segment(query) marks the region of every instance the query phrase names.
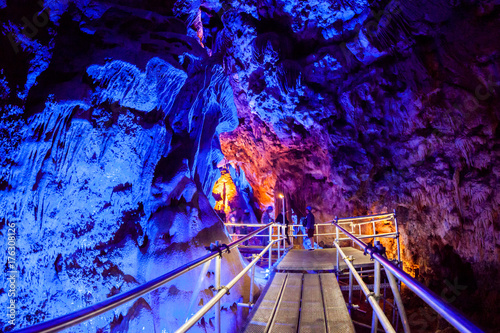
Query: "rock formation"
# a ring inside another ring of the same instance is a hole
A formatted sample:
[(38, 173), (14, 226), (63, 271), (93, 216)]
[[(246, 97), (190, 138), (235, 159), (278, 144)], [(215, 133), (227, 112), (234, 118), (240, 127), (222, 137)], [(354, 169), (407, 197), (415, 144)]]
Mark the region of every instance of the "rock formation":
[[(224, 158), (235, 165), (231, 172), (247, 207), (273, 204), (277, 192), (284, 192), (293, 209), (302, 213), (307, 203), (313, 206), (318, 219), (397, 210), (407, 269), (487, 329), (499, 326), (499, 286), (488, 282), (500, 280), (500, 203), (499, 104), (500, 81), (498, 40), (500, 1), (408, 0), (294, 1), (152, 1), (117, 0), (105, 1), (0, 1), (0, 77), (1, 125), (0, 232), (6, 236), (9, 223), (17, 224), (17, 266), (19, 270), (19, 325), (24, 327), (94, 303), (106, 297), (124, 291), (207, 252), (202, 247), (217, 239), (227, 241), (221, 222), (214, 212), (213, 186), (221, 174), (217, 166)], [(190, 287), (184, 280), (125, 306), (80, 328), (125, 331), (144, 325), (171, 331), (187, 316), (174, 302), (190, 301)], [(229, 306), (239, 298), (235, 291), (225, 303), (229, 331), (236, 323)], [(226, 269), (231, 272), (242, 263), (234, 253)], [(0, 302), (8, 301), (5, 290), (0, 290)], [(11, 329), (2, 317), (0, 327)]]
[[(220, 173), (216, 166), (223, 156), (220, 150), (219, 134), (233, 130), (239, 125), (231, 88), (220, 62), (210, 58), (196, 40), (186, 35), (186, 26), (181, 20), (148, 11), (117, 6), (101, 9), (97, 18), (94, 12), (72, 3), (47, 25), (47, 45), (43, 45), (42, 35), (27, 40), (18, 30), (11, 12), (24, 9), (21, 4), (9, 4), (4, 10), (4, 42), (10, 38), (16, 43), (6, 48), (12, 55), (3, 61), (2, 148), (1, 218), (3, 235), (7, 235), (7, 226), (15, 222), (17, 233), (16, 267), (20, 272), (17, 284), (17, 327), (25, 327), (93, 304), (137, 286), (207, 253), (205, 246), (218, 239), (228, 243), (222, 223), (215, 214), (207, 198)], [(144, 328), (174, 331), (196, 310), (189, 303), (202, 304), (210, 298), (214, 266), (196, 270), (158, 290), (75, 328), (79, 331), (138, 331)], [(244, 294), (244, 280), (223, 303), (224, 330), (233, 330), (236, 320), (234, 303)], [(232, 253), (222, 267), (225, 277), (233, 276), (241, 262), (237, 253)], [(200, 295), (194, 294), (193, 281), (202, 280)], [(0, 321), (1, 329), (11, 329), (4, 315)], [(207, 314), (205, 327), (196, 328), (203, 331), (214, 324)], [(8, 304), (8, 295), (2, 288), (2, 304)], [(23, 69), (27, 76), (27, 84), (18, 76)], [(58, 8), (49, 8), (51, 18), (56, 15)]]
[[(223, 152), (227, 158), (240, 164), (261, 201), (269, 202), (274, 189), (278, 188), (286, 193), (293, 206), (303, 210), (306, 202), (316, 208), (318, 217), (324, 221), (340, 216), (360, 215), (396, 210), (403, 227), (404, 256), (408, 266), (419, 267), (417, 276), (482, 323), (491, 323), (498, 312), (498, 290), (488, 282), (498, 280), (500, 242), (499, 201), (499, 98), (500, 85), (498, 48), (487, 33), (500, 27), (498, 2), (452, 2), (420, 1), (372, 1), (304, 2), (294, 1), (260, 2), (241, 11), (223, 15), (224, 32), (233, 42), (226, 54), (240, 120), (238, 130), (222, 135)], [(458, 291), (451, 288), (453, 281), (464, 289)]]

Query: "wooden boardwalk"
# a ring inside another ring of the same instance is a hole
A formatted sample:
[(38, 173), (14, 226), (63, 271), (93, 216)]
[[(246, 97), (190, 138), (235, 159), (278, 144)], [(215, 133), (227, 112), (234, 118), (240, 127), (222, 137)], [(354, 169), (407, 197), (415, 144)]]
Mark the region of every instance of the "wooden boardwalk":
[(355, 332), (351, 319), (347, 310), (343, 296), (334, 273), (311, 274), (290, 273), (277, 273), (267, 286), (252, 312), (247, 326), (244, 332), (255, 333), (275, 332), (294, 333), (321, 333), (331, 332), (346, 333)]
[[(323, 271), (331, 271), (335, 269), (336, 261), (336, 249), (319, 249), (312, 251), (298, 249), (294, 249), (289, 251), (278, 265), (276, 270), (283, 271), (306, 271), (310, 270)], [(369, 256), (365, 256), (362, 251), (356, 249), (351, 247), (343, 247), (342, 250), (348, 256), (352, 255), (354, 258), (353, 264), (356, 268), (363, 267), (373, 267), (373, 261), (371, 261)], [(347, 266), (341, 258), (339, 259), (340, 270), (348, 268)]]

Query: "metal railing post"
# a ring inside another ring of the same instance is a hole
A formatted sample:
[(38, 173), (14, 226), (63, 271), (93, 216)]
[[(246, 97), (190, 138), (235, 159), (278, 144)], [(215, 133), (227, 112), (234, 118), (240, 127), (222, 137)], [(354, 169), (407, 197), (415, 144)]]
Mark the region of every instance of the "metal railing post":
[(372, 220), (373, 234), (374, 238), (373, 236), (373, 241), (375, 244), (376, 239), (375, 234), (376, 236), (376, 232), (375, 221)]
[[(254, 225), (250, 224), (250, 226), (257, 226), (257, 230), (251, 231), (247, 236), (228, 244), (228, 248), (218, 249), (214, 249), (209, 253), (170, 271), (137, 287), (106, 299), (102, 301), (82, 309), (26, 328), (22, 328), (12, 332), (21, 333), (55, 333), (91, 319), (152, 291), (164, 285), (170, 281), (216, 258), (222, 253), (227, 253), (251, 238), (267, 229), (272, 224), (264, 225)], [(239, 276), (249, 271), (251, 267), (247, 266)], [(259, 253), (259, 260), (268, 248), (266, 246), (260, 255)], [(217, 301), (212, 301), (210, 308), (216, 305)], [(199, 318), (193, 321), (195, 323)]]
[[(355, 227), (354, 226), (352, 222), (351, 222), (350, 226), (352, 234), (353, 232), (353, 235), (355, 231), (354, 230)], [(354, 241), (350, 242), (352, 243), (352, 247), (354, 248)]]
[(342, 258), (358, 283), (360, 287), (360, 291), (366, 296), (368, 302), (371, 306), (373, 310), (373, 313), (377, 315), (380, 320), (383, 327), (386, 332), (391, 333), (396, 333), (390, 322), (382, 310), (374, 294), (370, 291), (361, 277), (353, 265), (348, 259), (343, 252), (338, 244), (335, 244), (335, 246), (340, 253), (342, 254)]
[[(286, 220), (285, 203), (285, 197), (283, 193), (283, 202), (282, 213), (283, 217), (282, 226), (285, 226), (286, 224)], [(285, 243), (283, 240), (283, 249), (285, 249)], [(286, 233), (285, 232), (285, 230), (281, 230), (284, 232), (282, 234)]]
[(318, 224), (315, 224), (315, 239), (316, 245), (317, 243), (319, 247), (319, 241), (318, 243), (319, 235), (318, 237), (319, 232), (319, 228)]
[[(271, 268), (272, 264), (271, 265), (272, 253), (272, 246), (269, 247), (268, 258), (268, 265), (269, 273), (271, 272)], [(269, 228), (268, 232), (269, 236), (268, 235), (269, 244), (273, 243), (272, 242), (272, 225), (270, 225)]]
[(396, 231), (397, 247), (398, 264), (401, 262), (400, 247), (399, 230), (396, 215), (396, 211), (394, 208), (394, 213), (393, 217)]
[(179, 333), (183, 333), (190, 329), (194, 325), (212, 308), (217, 304), (224, 295), (226, 295), (235, 284), (248, 273), (248, 272), (260, 259), (272, 244), (272, 243), (264, 248), (255, 258), (252, 262), (248, 265), (238, 274), (229, 282), (218, 291), (216, 295), (206, 303), (204, 305), (198, 312), (187, 321), (178, 329), (174, 332)]
[(278, 247), (278, 254), (277, 258), (279, 258), (276, 260), (279, 260), (281, 252), (281, 226), (279, 225), (277, 225), (278, 239), (277, 237), (278, 241), (277, 243)]
[[(253, 292), (254, 288), (255, 270), (255, 265), (252, 266), (251, 277), (251, 281), (250, 290), (249, 301), (250, 307), (253, 303), (253, 296), (254, 298)], [(255, 258), (255, 255), (254, 256)]]
[[(407, 288), (414, 292), (419, 297), (460, 332), (473, 332), (481, 333), (484, 332), (466, 318), (461, 315), (458, 311), (421, 283), (406, 273), (401, 268), (390, 261), (386, 258), (367, 246), (364, 242), (354, 236), (342, 227), (337, 224), (338, 229), (352, 239), (364, 250), (378, 262), (384, 266), (385, 271), (389, 271), (401, 282), (405, 284)], [(369, 295), (370, 305), (380, 308), (377, 303), (372, 300), (372, 295)], [(357, 272), (353, 272), (355, 278), (360, 283)], [(346, 262), (350, 269), (354, 269), (347, 260)], [(335, 243), (338, 251), (341, 248)], [(382, 323), (387, 332), (387, 330), (384, 323)]]
[[(352, 301), (353, 283), (353, 275), (350, 269), (349, 272), (349, 313), (351, 314), (352, 305)], [(349, 261), (353, 262), (353, 256), (349, 256)]]
[[(361, 228), (361, 224), (358, 224), (359, 235), (361, 236), (362, 234)], [(355, 244), (354, 243), (354, 239), (353, 241), (353, 247), (352, 245), (353, 249)]]
[[(375, 262), (375, 273), (374, 290), (374, 294), (375, 300), (378, 305), (380, 294), (381, 272), (381, 267), (380, 262), (376, 261)], [(372, 324), (371, 331), (372, 333), (376, 333), (377, 332), (378, 324), (378, 317), (374, 310), (372, 317)]]
[(388, 278), (392, 292), (393, 292), (395, 302), (397, 306), (398, 310), (399, 314), (400, 313), (404, 331), (405, 333), (409, 333), (410, 332), (410, 328), (407, 316), (404, 307), (398, 287), (398, 285), (393, 274), (390, 271), (386, 270), (386, 274)]
[[(217, 256), (215, 261), (216, 265), (215, 272), (215, 287), (218, 293), (218, 290), (219, 292), (221, 286), (220, 282), (221, 276), (221, 266), (222, 256)], [(221, 331), (220, 305), (220, 301), (219, 300), (216, 304), (215, 315), (215, 329), (216, 333), (220, 333)]]
[(284, 237), (282, 241), (283, 242), (283, 246), (284, 252), (287, 247), (287, 244), (286, 239), (290, 240), (289, 233), (290, 228), (288, 226), (288, 235), (287, 232), (286, 223), (282, 228), (282, 234)]
[[(336, 224), (336, 239), (335, 241), (340, 247), (339, 238), (338, 219), (338, 218), (339, 217), (335, 216)], [(339, 271), (340, 273), (339, 266), (339, 252), (337, 249), (336, 254), (336, 264), (337, 280), (339, 277)]]

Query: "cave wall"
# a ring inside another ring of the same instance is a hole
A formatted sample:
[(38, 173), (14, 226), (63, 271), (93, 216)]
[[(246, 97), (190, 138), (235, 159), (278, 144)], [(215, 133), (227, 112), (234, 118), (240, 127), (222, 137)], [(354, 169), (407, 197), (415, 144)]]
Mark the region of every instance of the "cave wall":
[[(184, 19), (173, 17), (173, 4), (167, 11), (165, 3), (115, 1), (104, 4), (99, 2), (39, 2), (21, 1), (0, 4), (2, 56), (0, 60), (1, 84), (1, 136), (0, 229), (6, 241), (8, 225), (16, 224), (15, 268), (19, 271), (16, 286), (17, 313), (14, 327), (4, 315), (0, 320), (0, 331), (28, 326), (72, 312), (138, 286), (207, 253), (205, 246), (216, 240), (229, 243), (222, 223), (211, 207), (208, 197), (220, 173), (216, 166), (223, 158), (220, 148), (219, 134), (237, 128), (238, 120), (232, 92), (221, 61), (210, 57), (197, 38), (190, 36)], [(161, 288), (71, 329), (72, 332), (137, 332), (147, 327), (149, 332), (174, 331), (211, 297), (215, 268), (213, 264), (192, 271)], [(248, 296), (249, 279), (245, 277), (222, 302), (223, 331), (234, 331), (238, 321), (235, 303)], [(237, 250), (229, 254), (223, 264), (223, 284), (235, 275), (243, 265)], [(213, 330), (214, 313), (210, 311), (192, 331)], [(7, 251), (2, 251), (2, 286), (7, 286)], [(0, 290), (0, 302), (8, 305), (10, 298), (6, 287)], [(38, 31), (23, 30), (26, 20)]]
[(500, 64), (496, 33), (500, 26), (498, 1), (320, 1), (316, 2), (284, 1), (241, 2), (225, 11), (223, 36), (232, 41), (227, 47), (226, 57), (240, 121), (238, 130), (221, 135), (223, 152), (228, 159), (240, 163), (261, 202), (273, 202), (275, 190), (284, 191), (300, 212), (308, 203), (314, 207), (317, 218), (325, 222), (336, 216), (362, 215), (396, 210), (401, 227), (406, 269), (485, 326), (493, 327), (498, 319), (498, 285), (488, 281), (498, 281), (500, 264), (499, 175), (499, 118)]

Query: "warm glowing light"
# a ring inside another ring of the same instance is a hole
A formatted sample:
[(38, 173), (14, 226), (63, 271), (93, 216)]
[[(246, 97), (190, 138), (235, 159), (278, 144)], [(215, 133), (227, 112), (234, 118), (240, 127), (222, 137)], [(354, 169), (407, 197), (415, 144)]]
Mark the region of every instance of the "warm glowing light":
[(215, 184), (213, 190), (214, 197), (217, 199), (216, 204), (214, 208), (217, 211), (224, 211), (225, 215), (232, 211), (231, 210), (230, 203), (237, 194), (237, 190), (235, 184), (231, 178), (230, 173), (223, 169), (221, 173), (221, 177)]
[(284, 195), (283, 194), (279, 194), (279, 198), (283, 199), (284, 197)]

